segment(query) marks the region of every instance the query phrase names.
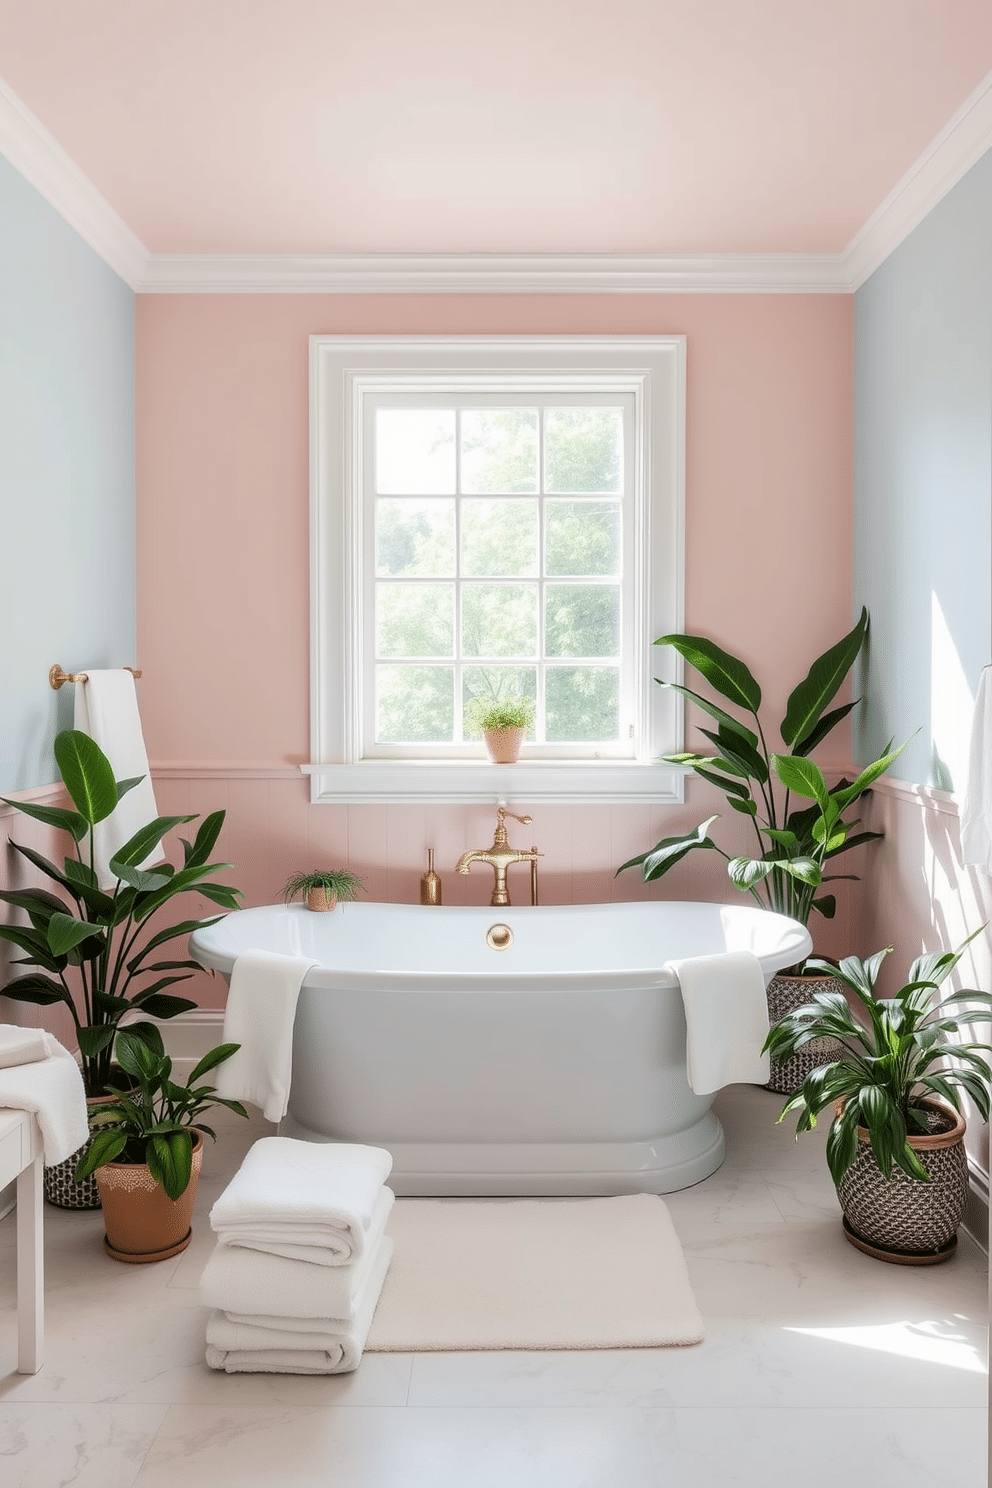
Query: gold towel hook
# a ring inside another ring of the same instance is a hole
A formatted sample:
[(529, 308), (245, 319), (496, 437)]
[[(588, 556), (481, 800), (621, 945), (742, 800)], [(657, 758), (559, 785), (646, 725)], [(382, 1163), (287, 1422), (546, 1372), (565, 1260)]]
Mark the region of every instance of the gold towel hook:
[[(87, 672), (66, 673), (57, 662), (50, 668), (49, 677), (49, 682), (52, 689), (57, 690), (68, 682), (84, 682), (88, 680)], [(135, 679), (141, 679), (143, 670), (125, 666), (124, 670), (130, 671)]]

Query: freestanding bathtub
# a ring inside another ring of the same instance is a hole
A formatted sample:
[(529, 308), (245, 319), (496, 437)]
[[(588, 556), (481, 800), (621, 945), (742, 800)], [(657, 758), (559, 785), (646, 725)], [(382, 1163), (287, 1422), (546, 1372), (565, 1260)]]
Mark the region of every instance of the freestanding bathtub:
[(686, 1081), (686, 1025), (678, 982), (660, 968), (668, 959), (743, 949), (757, 954), (766, 977), (804, 958), (812, 944), (801, 924), (756, 907), (702, 903), (643, 902), (555, 907), (473, 908), (343, 903), (329, 914), (278, 905), (235, 912), (190, 937), (191, 954), (202, 964), (229, 976), (238, 954), (267, 949), (317, 961), (305, 977), (296, 1013), (289, 1109), (280, 1134), (316, 1140), (352, 1141), (387, 1147), (394, 1157), (391, 1187), (406, 1195), (577, 1195), (675, 1191), (707, 1178), (724, 1160), (724, 1136), (709, 1095), (695, 1095)]

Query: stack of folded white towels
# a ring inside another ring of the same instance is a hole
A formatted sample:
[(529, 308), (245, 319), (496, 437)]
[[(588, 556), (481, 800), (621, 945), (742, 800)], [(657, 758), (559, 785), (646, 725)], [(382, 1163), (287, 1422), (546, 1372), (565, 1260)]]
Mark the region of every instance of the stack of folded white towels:
[(392, 1254), (392, 1242), (384, 1233), (394, 1194), (385, 1184), (393, 1162), (387, 1150), (362, 1145), (313, 1143), (271, 1136), (256, 1143), (210, 1213), (210, 1224), (219, 1238), (201, 1279), (201, 1298), (213, 1310), (206, 1326), (206, 1360), (210, 1367), (227, 1371), (326, 1374), (350, 1372), (358, 1367)]

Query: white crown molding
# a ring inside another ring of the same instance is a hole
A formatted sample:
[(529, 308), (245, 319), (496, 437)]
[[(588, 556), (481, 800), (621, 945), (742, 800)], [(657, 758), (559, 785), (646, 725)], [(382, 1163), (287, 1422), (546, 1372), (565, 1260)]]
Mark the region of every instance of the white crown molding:
[(152, 255), (140, 289), (152, 293), (492, 294), (731, 293), (845, 293), (850, 290), (840, 255), (590, 255), (393, 255), (277, 254), (273, 255)]
[(992, 76), (991, 72), (971, 94), (853, 238), (843, 255), (843, 263), (851, 292), (860, 287), (992, 145)]
[(853, 293), (992, 145), (992, 77), (989, 73), (840, 254), (524, 255), (152, 254), (16, 94), (0, 78), (0, 151), (125, 282), (140, 293), (502, 294)]
[(55, 139), (9, 87), (0, 78), (0, 151), (8, 160), (83, 239), (132, 289), (138, 289), (147, 271), (149, 256), (147, 249)]

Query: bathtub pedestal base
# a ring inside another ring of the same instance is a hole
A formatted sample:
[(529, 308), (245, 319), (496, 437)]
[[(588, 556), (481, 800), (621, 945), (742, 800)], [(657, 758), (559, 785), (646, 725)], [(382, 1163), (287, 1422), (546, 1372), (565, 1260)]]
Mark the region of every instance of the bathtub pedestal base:
[(688, 1130), (637, 1142), (513, 1143), (426, 1143), (394, 1142), (374, 1136), (333, 1137), (308, 1129), (288, 1115), (279, 1126), (280, 1135), (314, 1141), (354, 1140), (388, 1148), (394, 1159), (389, 1185), (397, 1195), (421, 1197), (472, 1196), (609, 1196), (639, 1192), (665, 1194), (693, 1186), (717, 1170), (725, 1156), (724, 1131), (711, 1110)]

